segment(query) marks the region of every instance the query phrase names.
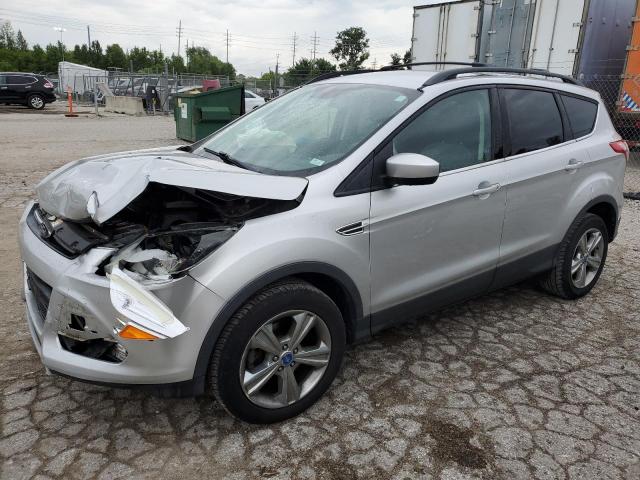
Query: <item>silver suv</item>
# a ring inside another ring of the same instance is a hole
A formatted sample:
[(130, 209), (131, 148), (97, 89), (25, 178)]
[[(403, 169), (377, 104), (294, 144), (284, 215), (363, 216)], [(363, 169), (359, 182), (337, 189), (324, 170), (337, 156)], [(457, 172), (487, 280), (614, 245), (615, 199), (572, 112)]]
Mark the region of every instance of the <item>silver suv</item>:
[(264, 423), (286, 419), (308, 408), (326, 391), (339, 370), (346, 346), (413, 317), (535, 276), (550, 293), (570, 300), (587, 294), (597, 282), (619, 223), (627, 146), (616, 133), (599, 95), (570, 79), (545, 72), (470, 67), (433, 72), (411, 70), (328, 75), (272, 101), (194, 145), (98, 156), (70, 163), (46, 177), (37, 187), (38, 202), (29, 205), (20, 222), (20, 242), (24, 266), (28, 325), (43, 363), (49, 370), (90, 382), (153, 387), (175, 394), (213, 393), (230, 413), (246, 421)]

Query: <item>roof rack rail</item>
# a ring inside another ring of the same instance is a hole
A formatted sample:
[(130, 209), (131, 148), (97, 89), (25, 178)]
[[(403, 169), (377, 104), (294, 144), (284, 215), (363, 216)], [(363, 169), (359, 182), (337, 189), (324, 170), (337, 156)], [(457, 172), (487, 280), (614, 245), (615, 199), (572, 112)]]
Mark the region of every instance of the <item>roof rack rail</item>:
[(350, 75), (364, 73), (368, 73), (377, 71), (379, 70), (364, 69), (362, 70), (336, 71), (324, 73), (317, 76), (307, 81), (304, 85), (312, 84), (313, 83), (324, 80), (337, 77)]
[(384, 66), (379, 69), (381, 71), (396, 70), (401, 68), (417, 66), (440, 65), (452, 65), (474, 67), (481, 67), (488, 66), (487, 64), (475, 62), (445, 62), (447, 61), (439, 62), (420, 62), (404, 64), (396, 65), (388, 65)]
[(579, 81), (571, 77), (564, 75), (550, 72), (546, 70), (538, 69), (530, 69), (488, 66), (480, 66), (478, 67), (454, 69), (438, 72), (423, 83), (422, 88), (440, 83), (457, 78), (457, 76), (465, 74), (484, 73), (509, 73), (525, 75), (536, 75), (551, 78), (556, 78), (560, 79), (565, 83), (576, 85), (582, 85)]

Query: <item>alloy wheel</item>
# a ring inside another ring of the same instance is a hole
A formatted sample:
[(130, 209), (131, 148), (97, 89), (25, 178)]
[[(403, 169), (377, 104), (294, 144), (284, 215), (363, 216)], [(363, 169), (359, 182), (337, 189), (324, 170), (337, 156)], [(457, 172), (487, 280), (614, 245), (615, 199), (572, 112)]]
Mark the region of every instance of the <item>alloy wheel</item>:
[(30, 105), (35, 109), (39, 109), (43, 107), (44, 102), (42, 98), (38, 96), (35, 96), (30, 99)]
[(584, 288), (591, 284), (597, 275), (602, 263), (604, 248), (604, 240), (602, 232), (595, 228), (590, 228), (582, 235), (575, 248), (571, 264), (571, 278), (575, 287), (580, 288)]
[(304, 310), (292, 310), (280, 314), (268, 320), (255, 332), (245, 347), (239, 370), (240, 380), (244, 393), (251, 402), (265, 408), (280, 408), (293, 404), (309, 393), (323, 377), (331, 356), (331, 336), (325, 321), (314, 313)]

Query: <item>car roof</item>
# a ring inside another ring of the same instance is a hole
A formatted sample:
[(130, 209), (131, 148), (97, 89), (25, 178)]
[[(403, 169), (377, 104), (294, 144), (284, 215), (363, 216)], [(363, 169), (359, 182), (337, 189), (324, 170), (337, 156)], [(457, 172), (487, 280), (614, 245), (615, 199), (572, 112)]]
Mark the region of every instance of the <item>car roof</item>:
[(23, 75), (34, 76), (38, 77), (39, 76), (43, 76), (43, 75), (30, 72), (0, 72), (0, 75)]
[(317, 83), (330, 84), (341, 83), (383, 85), (414, 89), (426, 89), (439, 85), (451, 85), (452, 89), (471, 84), (506, 83), (555, 89), (589, 97), (595, 99), (599, 99), (599, 94), (595, 91), (584, 86), (565, 83), (561, 80), (537, 76), (502, 73), (471, 73), (462, 75), (456, 78), (422, 88), (424, 83), (440, 72), (421, 70), (387, 70), (385, 71), (366, 72), (334, 77), (318, 81)]

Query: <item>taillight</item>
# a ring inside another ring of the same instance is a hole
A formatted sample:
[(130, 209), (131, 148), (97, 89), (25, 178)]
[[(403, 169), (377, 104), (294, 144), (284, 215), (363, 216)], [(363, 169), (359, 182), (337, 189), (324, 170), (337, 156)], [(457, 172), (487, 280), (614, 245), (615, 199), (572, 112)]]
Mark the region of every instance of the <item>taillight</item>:
[(620, 141), (611, 142), (610, 145), (611, 147), (616, 153), (624, 155), (626, 160), (628, 161), (629, 157), (629, 147), (626, 141), (622, 140), (618, 140)]
[(44, 88), (54, 88), (54, 85), (49, 81), (45, 81), (44, 86)]

